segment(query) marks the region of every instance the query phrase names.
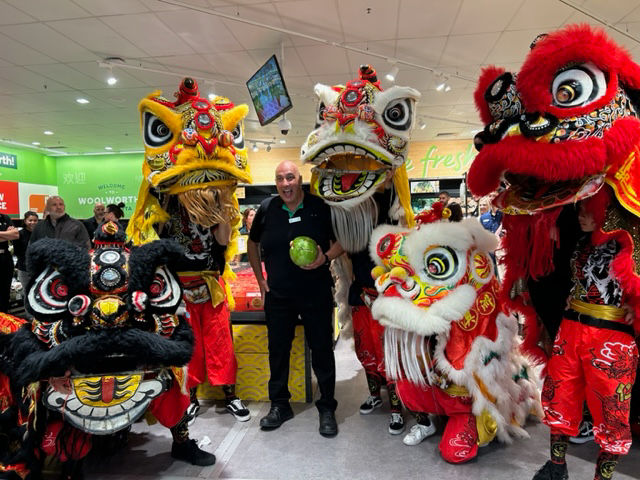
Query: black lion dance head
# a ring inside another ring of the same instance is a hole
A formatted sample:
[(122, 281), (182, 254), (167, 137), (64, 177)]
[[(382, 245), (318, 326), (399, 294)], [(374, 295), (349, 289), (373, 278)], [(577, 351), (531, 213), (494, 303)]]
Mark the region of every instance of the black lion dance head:
[(171, 264), (172, 259), (180, 257), (181, 249), (177, 244), (162, 240), (129, 250), (124, 245), (124, 235), (116, 223), (108, 222), (101, 225), (96, 232), (93, 250), (86, 252), (62, 240), (44, 239), (30, 246), (27, 253), (28, 266), (33, 275), (26, 294), (26, 308), (33, 320), (17, 332), (11, 343), (11, 360), (19, 366), (14, 381), (19, 388), (44, 379), (41, 399), (48, 409), (61, 412), (65, 420), (80, 430), (94, 434), (109, 434), (127, 427), (143, 414), (153, 399), (168, 389), (179, 370), (170, 368), (186, 365), (192, 355), (192, 333), (189, 326), (176, 313), (181, 302), (182, 290)]

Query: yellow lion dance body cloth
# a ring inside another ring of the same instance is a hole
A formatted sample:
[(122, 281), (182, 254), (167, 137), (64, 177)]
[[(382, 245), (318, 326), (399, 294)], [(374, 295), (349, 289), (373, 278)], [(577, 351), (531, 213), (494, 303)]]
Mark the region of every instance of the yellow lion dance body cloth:
[[(235, 243), (241, 218), (235, 193), (237, 183), (251, 183), (247, 160), (243, 120), (249, 111), (246, 105), (235, 105), (225, 98), (217, 97), (211, 101), (199, 96), (197, 83), (192, 78), (184, 78), (176, 95), (176, 101), (171, 102), (155, 92), (142, 100), (139, 105), (145, 150), (144, 176), (135, 210), (126, 232), (135, 244), (144, 244), (160, 236), (176, 240), (185, 249), (177, 270), (185, 289), (184, 297), (195, 340), (194, 354), (189, 366), (189, 388), (208, 380), (211, 385), (235, 385), (237, 365), (232, 344), (229, 308), (233, 308), (233, 300), (227, 283), (235, 278), (227, 263), (236, 253)], [(225, 389), (228, 399), (236, 399), (232, 390)]]

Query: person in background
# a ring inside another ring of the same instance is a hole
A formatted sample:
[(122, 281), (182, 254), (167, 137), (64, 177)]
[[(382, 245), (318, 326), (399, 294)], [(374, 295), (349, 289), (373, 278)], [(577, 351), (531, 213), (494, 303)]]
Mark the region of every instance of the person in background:
[(449, 201), (450, 203), (451, 198), (450, 194), (446, 191), (442, 190), (439, 194), (439, 201), (444, 207), (448, 206)]
[[(243, 211), (242, 216), (242, 226), (239, 231), (239, 234), (248, 236), (252, 226), (256, 211), (254, 208), (249, 207)], [(248, 262), (248, 257), (247, 252), (235, 255), (234, 262)]]
[(239, 233), (245, 235), (249, 234), (256, 212), (255, 208), (248, 208), (244, 210), (243, 215), (242, 223), (243, 223), (240, 229)]
[[(330, 261), (343, 253), (342, 245), (336, 241), (332, 225), (330, 209), (319, 197), (305, 193), (302, 189), (302, 178), (297, 166), (293, 162), (283, 161), (276, 167), (275, 178), (278, 196), (269, 198), (262, 202), (255, 216), (248, 243), (248, 257), (262, 294), (267, 326), (270, 375), (268, 387), (271, 406), (269, 413), (259, 421), (262, 430), (274, 430), (293, 417), (288, 386), (291, 347), (299, 317), (304, 327), (306, 339), (311, 351), (311, 363), (318, 382), (321, 398), (315, 403), (319, 413), (319, 433), (326, 437), (334, 437), (339, 432), (335, 416), (337, 404), (334, 396), (336, 375), (333, 347), (333, 316), (332, 279), (329, 269)], [(299, 267), (289, 258), (290, 242), (295, 238), (303, 235), (312, 237), (318, 244), (318, 253), (316, 259), (306, 267)], [(267, 280), (263, 275), (260, 256), (260, 248), (264, 253)]]
[(52, 196), (47, 199), (46, 206), (46, 210), (50, 213), (42, 222), (38, 222), (32, 233), (29, 243), (34, 242), (43, 238), (55, 238), (68, 241), (79, 247), (87, 249), (91, 248), (89, 235), (82, 222), (71, 217), (66, 213), (64, 200), (59, 196)]
[(124, 210), (125, 204), (121, 202), (117, 204), (108, 204), (106, 207), (104, 216), (103, 221), (112, 221), (118, 224), (122, 228), (119, 221), (124, 215)]
[(9, 250), (9, 245), (8, 241), (17, 239), (19, 235), (18, 229), (14, 227), (9, 216), (5, 214), (0, 214), (0, 312), (7, 313), (9, 309), (11, 286), (13, 276), (14, 268), (13, 258)]
[(19, 237), (12, 241), (14, 249), (14, 253), (17, 258), (16, 268), (19, 280), (25, 292), (30, 278), (29, 272), (27, 272), (25, 256), (28, 244), (33, 231), (39, 220), (37, 213), (33, 211), (28, 211), (24, 213), (23, 222), (23, 227), (19, 232)]
[(501, 225), (502, 219), (503, 214), (498, 208), (491, 204), (491, 199), (486, 197), (485, 197), (480, 200), (480, 222), (485, 229), (495, 234)]
[(82, 221), (88, 233), (90, 238), (93, 238), (94, 233), (100, 223), (101, 224), (103, 222), (105, 213), (105, 207), (103, 203), (97, 202), (99, 203), (95, 203), (93, 210), (94, 215), (91, 217)]

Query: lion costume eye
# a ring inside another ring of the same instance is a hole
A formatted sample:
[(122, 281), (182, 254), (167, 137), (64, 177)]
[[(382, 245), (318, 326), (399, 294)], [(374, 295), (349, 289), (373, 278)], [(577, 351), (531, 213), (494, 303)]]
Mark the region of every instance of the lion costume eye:
[(161, 308), (171, 308), (176, 306), (181, 300), (181, 289), (176, 279), (166, 267), (162, 266), (156, 269), (154, 278), (149, 288), (149, 300), (151, 306)]
[(170, 129), (160, 118), (149, 112), (145, 112), (143, 118), (144, 141), (147, 146), (155, 148), (165, 145), (172, 139), (173, 135)]
[(553, 81), (552, 86), (553, 105), (560, 107), (577, 107), (585, 105), (596, 100), (601, 97), (606, 93), (607, 85), (605, 74), (597, 67), (590, 62), (564, 70), (557, 74)]
[(234, 129), (232, 132), (232, 134), (234, 138), (234, 147), (238, 149), (240, 149), (244, 148), (245, 143), (241, 126), (239, 123)]
[(47, 267), (47, 269), (40, 274), (29, 291), (28, 295), (30, 304), (34, 311), (39, 314), (59, 314), (65, 312), (67, 308), (67, 302), (69, 295), (68, 288), (61, 274), (56, 270), (51, 267)]
[(426, 274), (430, 279), (437, 281), (445, 281), (455, 276), (459, 269), (459, 261), (455, 252), (451, 249), (447, 247), (435, 247), (426, 251), (424, 257), (424, 266)]
[(385, 109), (382, 116), (386, 125), (396, 130), (407, 130), (411, 127), (412, 119), (412, 115), (411, 102), (407, 99), (400, 99), (389, 104)]

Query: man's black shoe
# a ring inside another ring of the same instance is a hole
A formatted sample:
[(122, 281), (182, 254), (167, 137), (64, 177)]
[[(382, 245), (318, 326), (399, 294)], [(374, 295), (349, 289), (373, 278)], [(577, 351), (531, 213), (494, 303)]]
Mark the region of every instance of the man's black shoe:
[(277, 405), (272, 405), (268, 414), (260, 420), (260, 427), (264, 430), (270, 430), (275, 429), (279, 427), (286, 421), (292, 419), (294, 415), (292, 409), (289, 407), (285, 407)]
[(197, 443), (193, 438), (184, 442), (179, 443), (174, 441), (172, 445), (171, 456), (176, 459), (180, 460), (199, 466), (209, 466), (214, 464), (216, 460), (214, 455), (203, 450), (198, 447)]
[(319, 419), (319, 432), (322, 436), (327, 437), (335, 437), (338, 433), (338, 428), (334, 413), (335, 412), (329, 411), (320, 412)]

